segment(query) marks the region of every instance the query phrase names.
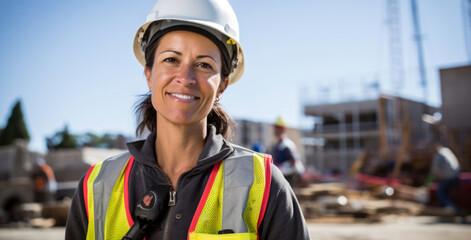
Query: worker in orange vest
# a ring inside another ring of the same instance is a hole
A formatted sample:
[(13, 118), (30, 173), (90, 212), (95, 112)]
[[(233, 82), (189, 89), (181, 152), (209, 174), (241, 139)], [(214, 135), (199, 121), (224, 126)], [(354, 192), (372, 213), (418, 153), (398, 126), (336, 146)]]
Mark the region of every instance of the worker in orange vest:
[(52, 169), (42, 158), (35, 159), (35, 165), (34, 170), (32, 175), (34, 187), (34, 200), (37, 202), (45, 202), (49, 201), (54, 200), (57, 189), (57, 184), (54, 173)]

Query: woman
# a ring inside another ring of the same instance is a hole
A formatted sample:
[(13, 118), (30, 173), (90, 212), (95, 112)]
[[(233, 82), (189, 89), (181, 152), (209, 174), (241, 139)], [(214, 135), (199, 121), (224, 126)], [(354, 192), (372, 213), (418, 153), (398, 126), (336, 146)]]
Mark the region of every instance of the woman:
[(229, 85), (237, 81), (244, 71), (244, 55), (239, 43), (237, 18), (227, 0), (158, 0), (145, 22), (139, 29), (134, 40), (134, 50), (137, 58), (143, 66), (150, 93), (138, 106), (138, 112), (142, 120), (138, 127), (139, 134), (147, 128), (151, 133), (146, 140), (128, 143), (129, 152), (92, 166), (80, 183), (73, 200), (66, 229), (66, 239), (123, 239), (143, 239), (196, 239), (309, 239), (305, 222), (296, 199), (289, 185), (276, 167), (272, 167), (270, 156), (259, 154), (232, 144), (225, 140), (230, 136), (232, 120), (219, 106), (218, 100)]

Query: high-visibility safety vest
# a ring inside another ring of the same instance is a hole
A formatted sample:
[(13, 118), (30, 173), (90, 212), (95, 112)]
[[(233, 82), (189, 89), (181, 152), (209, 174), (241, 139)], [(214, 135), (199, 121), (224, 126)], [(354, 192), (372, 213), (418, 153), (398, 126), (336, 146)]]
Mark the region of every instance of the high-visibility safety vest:
[[(263, 155), (234, 145), (235, 150), (233, 154), (223, 161), (219, 161), (213, 168), (192, 220), (188, 234), (188, 240), (194, 240), (229, 239), (233, 240), (242, 239), (258, 239), (258, 228), (263, 220), (269, 197), (271, 182), (271, 167), (272, 159), (270, 155)], [(91, 167), (88, 171), (83, 182), (83, 191), (88, 220), (87, 240), (121, 239), (134, 223), (129, 210), (129, 175), (135, 160), (128, 152), (106, 160)], [(221, 230), (233, 230), (228, 234)]]

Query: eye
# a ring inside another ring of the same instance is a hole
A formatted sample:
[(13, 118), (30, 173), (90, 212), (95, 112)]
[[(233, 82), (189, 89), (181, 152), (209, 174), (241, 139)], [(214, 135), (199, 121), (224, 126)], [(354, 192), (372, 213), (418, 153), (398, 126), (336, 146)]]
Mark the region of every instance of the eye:
[(166, 58), (162, 61), (165, 62), (172, 63), (176, 63), (177, 61), (177, 59), (173, 57), (169, 57), (167, 58)]
[(213, 68), (210, 64), (203, 62), (199, 63), (195, 66), (205, 69), (212, 70), (213, 70)]

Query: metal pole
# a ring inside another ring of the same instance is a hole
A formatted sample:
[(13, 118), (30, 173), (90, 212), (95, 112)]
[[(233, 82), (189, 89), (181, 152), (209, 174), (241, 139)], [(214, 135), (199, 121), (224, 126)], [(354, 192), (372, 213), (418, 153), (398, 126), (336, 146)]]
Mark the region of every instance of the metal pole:
[(347, 129), (346, 128), (346, 121), (345, 112), (341, 112), (343, 113), (338, 113), (339, 126), (339, 130), (340, 156), (340, 166), (339, 167), (343, 174), (345, 174), (345, 178), (347, 175), (348, 170), (347, 151), (347, 138), (346, 133)]
[[(317, 161), (318, 165), (316, 167), (321, 171), (325, 170), (324, 158), (324, 154), (323, 150), (325, 146), (326, 145), (321, 146), (317, 145), (315, 146), (316, 150)], [(323, 126), (324, 122), (323, 119), (318, 123), (318, 125), (316, 121), (316, 133), (317, 131), (316, 138), (319, 139), (323, 139)]]
[(402, 44), (400, 26), (400, 14), (398, 0), (387, 0), (388, 8), (388, 19), (389, 31), (390, 63), (390, 70), (391, 76), (390, 81), (393, 92), (393, 95), (398, 96), (401, 90), (403, 82), (403, 74), (402, 51)]
[(419, 14), (417, 6), (417, 1), (415, 0), (411, 0), (411, 5), (413, 22), (414, 30), (414, 40), (416, 41), (418, 54), (419, 67), (422, 89), (423, 87), (423, 100), (426, 105), (428, 99), (427, 88), (427, 84), (425, 66), (423, 53), (422, 38), (419, 20)]
[(463, 16), (463, 23), (465, 40), (465, 44), (468, 60), (471, 64), (471, 0), (462, 0)]

